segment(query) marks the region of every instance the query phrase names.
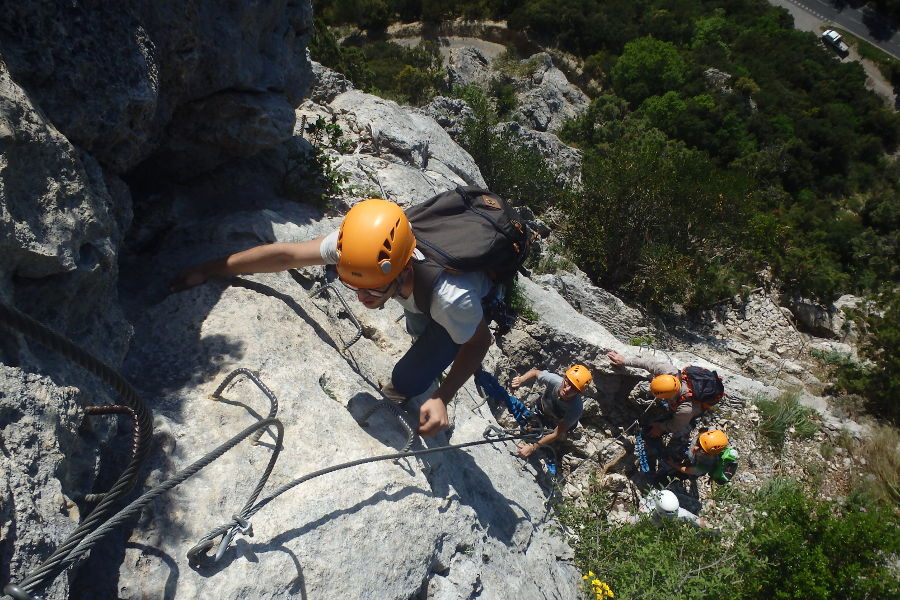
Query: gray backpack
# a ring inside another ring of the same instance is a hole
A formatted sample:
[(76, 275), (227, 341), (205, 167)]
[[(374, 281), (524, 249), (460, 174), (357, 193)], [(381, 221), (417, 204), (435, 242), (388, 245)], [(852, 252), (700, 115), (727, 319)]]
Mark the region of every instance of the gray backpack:
[(458, 272), (484, 271), (495, 282), (503, 284), (510, 282), (523, 265), (536, 235), (517, 211), (499, 196), (481, 188), (468, 186), (444, 192), (406, 210), (416, 238), (417, 247), (426, 258), (421, 261), (413, 260), (414, 278), (414, 294), (417, 306), (424, 314), (429, 314), (434, 285), (438, 277), (445, 271)]

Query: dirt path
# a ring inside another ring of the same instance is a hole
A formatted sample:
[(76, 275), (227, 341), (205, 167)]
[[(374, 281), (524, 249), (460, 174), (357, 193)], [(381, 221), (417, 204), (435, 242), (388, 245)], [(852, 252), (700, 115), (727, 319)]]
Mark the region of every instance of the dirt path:
[[(893, 86), (885, 79), (875, 64), (868, 60), (862, 58), (851, 44), (848, 57), (840, 60), (853, 60), (860, 63), (867, 75), (866, 86), (883, 100), (885, 104), (896, 111), (898, 107), (898, 99), (894, 92)], [(795, 29), (812, 32), (818, 35), (825, 29), (832, 27), (832, 23), (820, 19), (789, 0), (768, 0), (771, 4), (784, 8), (793, 16)]]

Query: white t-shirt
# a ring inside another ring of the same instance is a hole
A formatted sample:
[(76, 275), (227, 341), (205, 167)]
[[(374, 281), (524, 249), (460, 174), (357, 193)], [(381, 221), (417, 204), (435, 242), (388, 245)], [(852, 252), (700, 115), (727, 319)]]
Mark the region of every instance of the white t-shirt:
[[(439, 324), (445, 328), (453, 341), (458, 344), (464, 344), (470, 340), (483, 319), (483, 312), (481, 301), (491, 290), (494, 284), (484, 272), (478, 271), (458, 274), (444, 273), (435, 281), (430, 310), (431, 317)], [(326, 264), (337, 264), (340, 258), (337, 249), (338, 230), (323, 238), (320, 248), (320, 255)], [(415, 304), (414, 293), (405, 299), (400, 294), (393, 296), (407, 312), (422, 313)], [(416, 248), (412, 259), (423, 260), (424, 256)]]

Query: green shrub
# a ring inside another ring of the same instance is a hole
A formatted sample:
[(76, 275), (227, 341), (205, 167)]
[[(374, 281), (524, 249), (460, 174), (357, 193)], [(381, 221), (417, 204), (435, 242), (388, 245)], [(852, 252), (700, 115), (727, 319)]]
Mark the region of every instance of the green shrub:
[(315, 122), (306, 124), (304, 130), (304, 139), (307, 144), (294, 139), (289, 143), (282, 174), (281, 188), (280, 192), (285, 196), (300, 202), (313, 204), (321, 209), (330, 208), (330, 198), (344, 194), (347, 190), (348, 176), (336, 169), (337, 159), (333, 152), (344, 153), (349, 150), (349, 143), (343, 136), (342, 128), (337, 124), (328, 122), (320, 115)]
[(707, 531), (679, 521), (663, 522), (659, 528), (647, 519), (633, 525), (614, 525), (607, 522), (605, 510), (609, 503), (609, 496), (592, 485), (584, 505), (566, 504), (561, 510), (562, 521), (579, 535), (575, 543), (576, 564), (583, 573), (592, 572), (613, 590), (617, 599), (695, 600), (700, 598), (737, 599), (735, 589), (741, 578), (738, 565), (742, 552), (740, 548), (729, 549)]
[(547, 207), (563, 204), (572, 191), (560, 185), (557, 180), (557, 167), (543, 158), (538, 152), (522, 146), (516, 137), (505, 132), (498, 132), (495, 127), (499, 120), (496, 108), (484, 91), (473, 86), (453, 89), (453, 95), (466, 101), (473, 110), (475, 116), (463, 123), (463, 131), (457, 142), (473, 157), (490, 189), (519, 206), (527, 206), (540, 215)]
[(527, 321), (533, 322), (537, 322), (541, 316), (533, 310), (531, 304), (522, 292), (517, 279), (514, 279), (508, 291), (508, 295), (507, 300), (509, 308), (517, 315)]
[(810, 437), (819, 429), (815, 421), (816, 411), (810, 408), (802, 406), (799, 402), (796, 394), (785, 392), (774, 399), (758, 398), (754, 401), (761, 414), (759, 433), (777, 450), (781, 450), (789, 433), (794, 438), (804, 439)]
[(900, 592), (898, 579), (889, 566), (900, 550), (900, 528), (896, 514), (873, 504), (861, 507), (837, 506), (809, 499), (795, 482), (779, 480), (763, 490), (757, 497), (754, 522), (737, 536), (736, 545), (748, 550), (742, 570), (740, 597), (753, 600), (832, 598), (836, 599), (895, 598)]

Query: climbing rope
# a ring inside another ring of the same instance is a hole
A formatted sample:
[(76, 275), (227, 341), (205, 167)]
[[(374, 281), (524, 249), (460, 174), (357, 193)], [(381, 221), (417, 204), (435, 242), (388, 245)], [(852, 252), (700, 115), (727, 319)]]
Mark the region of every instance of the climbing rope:
[(649, 472), (649, 464), (646, 452), (646, 450), (642, 433), (638, 431), (635, 436), (635, 451), (639, 460), (640, 471), (645, 473)]
[(99, 503), (61, 545), (17, 587), (31, 591), (43, 582), (51, 581), (60, 573), (74, 548), (107, 517), (114, 502), (132, 490), (136, 482), (139, 469), (149, 451), (152, 434), (152, 415), (132, 386), (116, 371), (68, 339), (14, 308), (0, 302), (0, 325), (16, 331), (58, 353), (87, 371), (118, 393), (127, 407), (134, 411), (137, 428), (133, 438), (133, 449), (130, 461), (115, 483), (102, 497)]

